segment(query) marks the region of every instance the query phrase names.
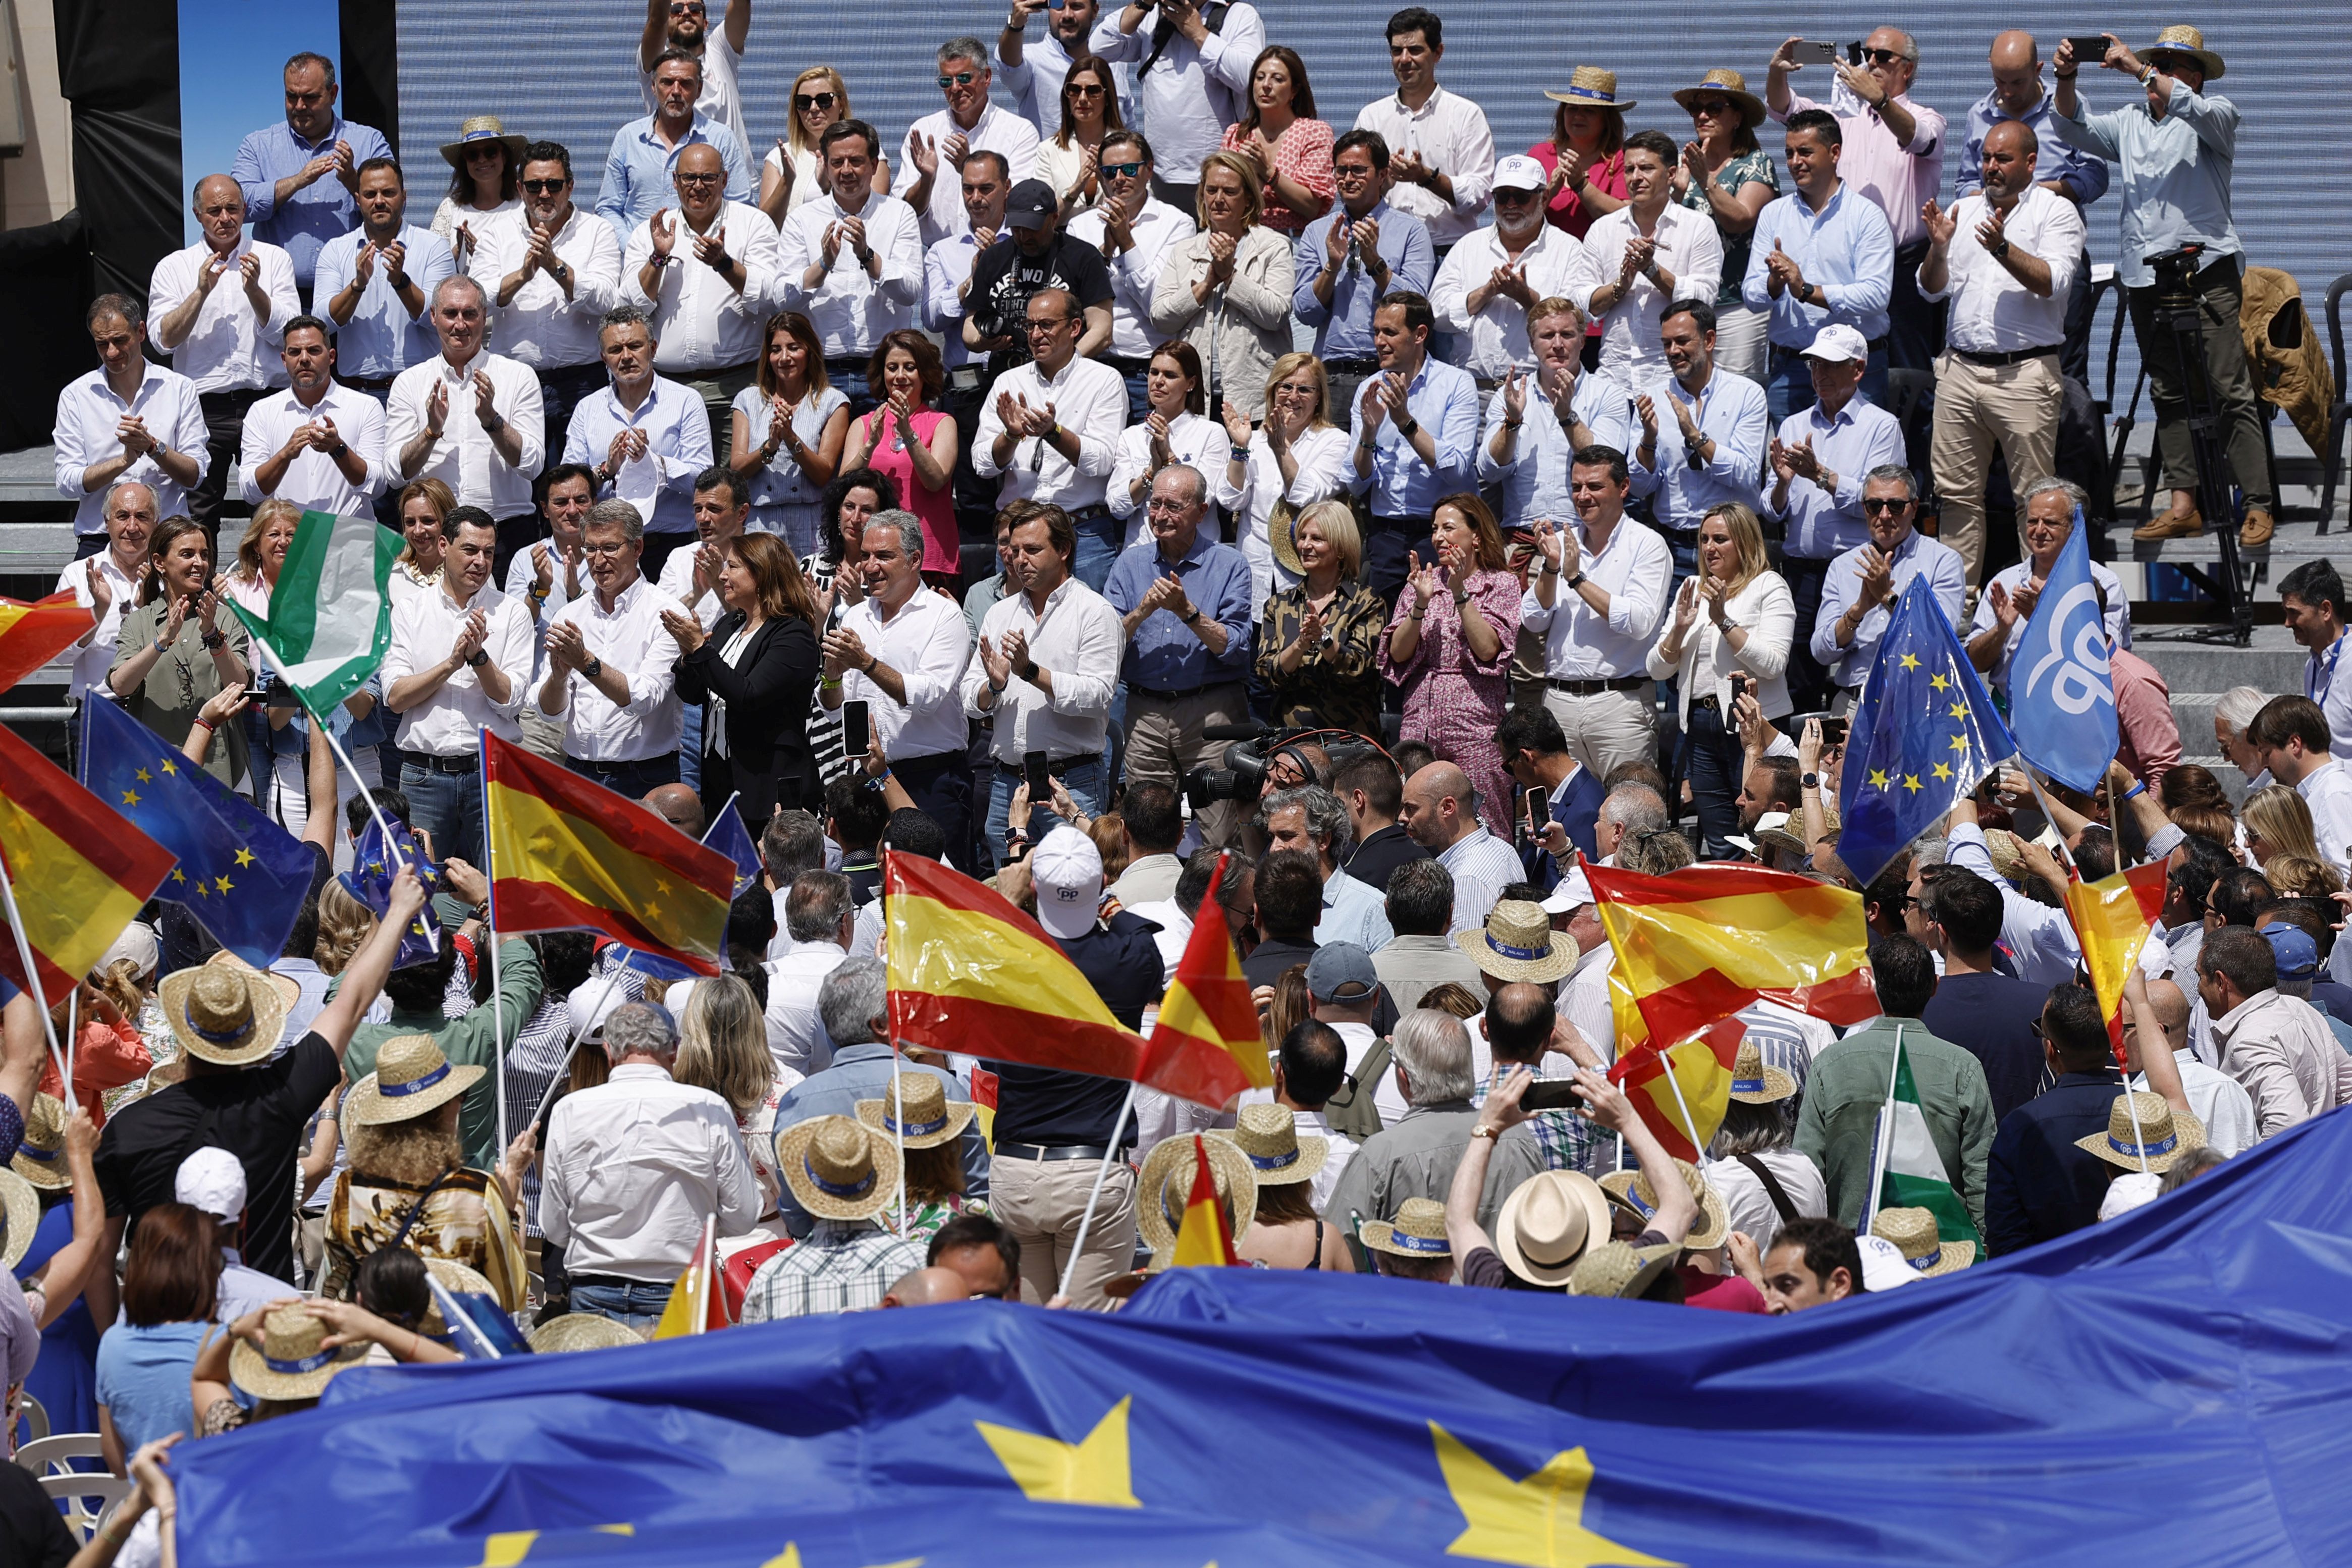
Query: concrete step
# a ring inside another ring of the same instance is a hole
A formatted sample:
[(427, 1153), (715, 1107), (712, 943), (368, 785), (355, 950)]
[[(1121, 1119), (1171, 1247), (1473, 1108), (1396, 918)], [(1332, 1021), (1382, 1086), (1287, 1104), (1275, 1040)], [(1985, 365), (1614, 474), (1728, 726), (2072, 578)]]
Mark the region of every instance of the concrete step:
[[(2307, 517), (2279, 519), (2269, 545), (2240, 550), (2242, 561), (2273, 563), (2278, 575), (2306, 559), (2336, 557), (2352, 546), (2343, 523), (2336, 522), (2322, 534), (2320, 521)], [(2220, 548), (2214, 538), (2214, 527), (2210, 521), (2204, 536), (2155, 542), (2135, 541), (2128, 528), (2120, 523), (2111, 526), (2107, 535), (2116, 559), (2142, 563), (2164, 562), (2178, 565), (2210, 566), (2220, 559)]]
[(2282, 626), (2255, 627), (2250, 645), (2244, 648), (2181, 640), (2171, 634), (2171, 628), (2136, 629), (2131, 651), (2157, 667), (2177, 699), (2184, 693), (2221, 693), (2238, 685), (2252, 685), (2275, 695), (2299, 693), (2306, 653)]

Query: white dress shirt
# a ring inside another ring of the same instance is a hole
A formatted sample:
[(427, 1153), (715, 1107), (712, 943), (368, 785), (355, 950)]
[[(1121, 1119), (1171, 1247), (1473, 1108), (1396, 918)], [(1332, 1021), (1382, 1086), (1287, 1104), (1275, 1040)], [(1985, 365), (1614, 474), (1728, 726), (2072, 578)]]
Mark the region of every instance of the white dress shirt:
[(1262, 426), (1250, 439), (1244, 479), (1238, 488), (1230, 482), (1230, 444), (1207, 470), (1216, 504), (1241, 519), (1237, 530), (1242, 549), (1252, 568), (1254, 602), (1261, 605), (1273, 591), (1294, 585), (1300, 579), (1274, 559), (1268, 530), (1271, 514), (1277, 504), (1287, 499), (1294, 517), (1314, 502), (1340, 495), (1349, 478), (1349, 439), (1347, 430), (1325, 423), (1303, 430), (1290, 446), (1297, 466), (1287, 487)]
[[(460, 505), (476, 505), (500, 520), (533, 511), (532, 481), (543, 465), (545, 434), (541, 387), (531, 368), (499, 354), (479, 350), (461, 371), (451, 365), (444, 354), (403, 371), (394, 381), (386, 401), (385, 460), (390, 483), (397, 486), (435, 476), (448, 486)], [(520, 447), (520, 463), (510, 465), (496, 448), (477, 414), (472, 375), (486, 372), (493, 384), (493, 411), (513, 427)], [(436, 382), (446, 390), (447, 408), (440, 434), (413, 472), (402, 469), (402, 453), (409, 442), (427, 428), (426, 402)]]
[(143, 360), (142, 381), (127, 405), (108, 385), (102, 367), (69, 382), (58, 394), (53, 434), (57, 484), (60, 494), (77, 503), (74, 520), (77, 535), (103, 533), (105, 497), (115, 484), (137, 481), (155, 494), (158, 521), (185, 511), (184, 489), (148, 455), (135, 459), (112, 481), (94, 490), (83, 489), (85, 469), (122, 454), (116, 430), (125, 414), (139, 414), (150, 434), (165, 446), (195, 461), (199, 484), (209, 466), (208, 434), (195, 384), (184, 374)]
[(2331, 751), (2352, 756), (2352, 670), (2347, 670), (2339, 680), (2338, 670), (2348, 642), (2352, 642), (2352, 634), (2342, 633), (2324, 650), (2309, 653), (2303, 671), (2303, 695), (2320, 706), (2328, 722), (2331, 737)]
[[(1106, 488), (1106, 503), (1112, 515), (1127, 521), (1124, 548), (1131, 548), (1146, 538), (1149, 486), (1141, 498), (1132, 495), (1133, 482), (1150, 469), (1150, 430), (1147, 424), (1135, 424), (1121, 433), (1115, 445), (1112, 469)], [(1186, 411), (1170, 423), (1168, 443), (1175, 463), (1194, 467), (1202, 476), (1204, 485), (1213, 485), (1218, 473), (1226, 467), (1232, 444), (1230, 434), (1220, 422)]]
[[(2105, 563), (2089, 562), (2093, 582), (2105, 597), (2104, 631), (2116, 647), (2131, 648), (2129, 598), (2118, 578)], [(2000, 570), (1986, 585), (1965, 636), (1970, 641), (1997, 625), (1990, 591), (1997, 585), (2012, 599), (2031, 579), (2031, 562), (2019, 562)], [(2031, 617), (2021, 613), (2016, 617), (1989, 679), (1997, 691), (2007, 692), (2013, 658), (2025, 635)]]
[(1944, 289), (1929, 292), (1922, 282), (1919, 298), (1931, 302), (1950, 299), (1946, 337), (1950, 347), (1980, 353), (2006, 353), (2042, 347), (2055, 350), (2064, 340), (2069, 289), (2086, 239), (2081, 213), (2073, 201), (2035, 184), (2029, 187), (2008, 215), (2002, 231), (2011, 246), (2045, 261), (2051, 273), (2051, 292), (2042, 298), (2027, 289), (1977, 241), (1976, 227), (1989, 216), (1989, 203), (1981, 193), (1960, 197), (1951, 211), (1957, 227), (1948, 252), (1948, 274)]
[(768, 961), (769, 977), (765, 1020), (768, 1045), (778, 1072), (792, 1071), (806, 1077), (831, 1066), (832, 1044), (818, 1010), (818, 994), (824, 979), (850, 956), (843, 947), (829, 940), (797, 942), (780, 933), (781, 949)]
[(727, 201), (713, 224), (730, 256), (743, 265), (744, 287), (739, 293), (717, 269), (696, 259), (693, 233), (679, 212), (672, 208), (667, 220), (677, 233), (670, 260), (657, 278), (657, 297), (648, 297), (641, 287), (640, 269), (653, 252), (650, 218), (636, 225), (625, 249), (622, 269), (623, 298), (646, 310), (656, 344), (656, 368), (677, 376), (738, 367), (755, 360), (761, 351), (761, 334), (780, 260), (775, 225), (755, 206)]
[(631, 502), (637, 508), (648, 533), (691, 533), (694, 529), (692, 501), (695, 477), (713, 464), (709, 419), (702, 398), (680, 383), (657, 374), (635, 411), (625, 408), (610, 384), (575, 405), (571, 417), (562, 460), (598, 468), (607, 464), (614, 438), (625, 429), (642, 430), (647, 438), (646, 455), (623, 463), (601, 493)]
[(979, 251), (974, 236), (968, 231), (943, 238), (925, 250), (922, 324), (926, 330), (940, 337), (943, 365), (949, 371), (977, 363), (982, 358), (966, 346), (961, 330), (966, 313), (965, 294)]
[(1603, 618), (1568, 582), (1569, 572), (1554, 580), (1554, 603), (1547, 608), (1538, 599), (1539, 578), (1530, 582), (1521, 603), (1521, 625), (1544, 636), (1546, 677), (1565, 680), (1621, 679), (1646, 672), (1651, 642), (1666, 610), (1673, 568), (1672, 551), (1664, 538), (1654, 530), (1628, 517), (1621, 518), (1600, 553), (1591, 553), (1582, 520), (1573, 523), (1580, 551), (1577, 570), (1610, 595), (1610, 612)]
[(1390, 93), (1365, 106), (1355, 119), (1354, 128), (1380, 131), (1392, 154), (1419, 153), (1433, 170), (1446, 176), (1453, 193), (1452, 203), (1423, 186), (1397, 183), (1385, 198), (1391, 206), (1423, 219), (1435, 246), (1444, 246), (1468, 235), (1489, 203), (1496, 150), (1486, 118), (1478, 104), (1439, 85), (1418, 111), (1408, 109), (1398, 93)]
[(1727, 622), (1746, 629), (1745, 644), (1736, 653), (1701, 603), (1683, 643), (1680, 659), (1670, 661), (1664, 655), (1675, 618), (1671, 607), (1661, 617), (1659, 637), (1647, 657), (1647, 672), (1657, 680), (1674, 680), (1678, 717), (1686, 727), (1690, 704), (1695, 698), (1714, 697), (1719, 715), (1728, 717), (1733, 704), (1728, 679), (1735, 672), (1751, 675), (1764, 717), (1782, 718), (1792, 709), (1784, 677), (1786, 663), (1795, 640), (1796, 616), (1791, 591), (1779, 573), (1766, 570), (1742, 587), (1726, 604)]
[[(2199, 1060), (2192, 1050), (2183, 1048), (2173, 1052), (2184, 1093), (2205, 1129), (2208, 1145), (2225, 1157), (2234, 1157), (2260, 1141), (2258, 1117), (2250, 1093), (2235, 1079)], [(2145, 1074), (2135, 1074), (2129, 1087), (2137, 1092), (2149, 1092)]]
[(1170, 36), (1148, 71), (1140, 68), (1154, 52), (1153, 37), (1162, 18), (1150, 13), (1129, 33), (1120, 28), (1123, 7), (1103, 6), (1087, 44), (1092, 52), (1108, 62), (1133, 62), (1139, 72), (1134, 89), (1136, 115), (1151, 140), (1159, 177), (1179, 186), (1197, 183), (1203, 159), (1221, 146), (1224, 129), (1241, 119), (1249, 102), (1252, 68), (1267, 42), (1264, 21), (1252, 5), (1238, 2), (1226, 7), (1218, 31), (1209, 34), (1197, 47), (1179, 31)]
[(486, 727), (501, 738), (520, 745), (521, 734), (517, 716), (529, 695), (529, 681), (534, 663), (534, 627), (526, 602), (486, 581), (467, 605), (461, 608), (451, 599), (446, 573), (431, 591), (408, 597), (393, 613), (390, 643), (381, 672), (385, 691), (399, 681), (438, 664), (457, 644), (473, 611), (483, 612), (488, 630), (482, 650), (509, 683), (508, 699), (496, 703), (486, 695), (476, 669), (461, 664), (428, 698), (399, 715), (396, 743), (401, 749), (443, 757), (471, 756), (480, 748), (478, 732)]
[(657, 586), (689, 610), (701, 622), (707, 634), (714, 630), (727, 610), (715, 590), (698, 592), (694, 583), (694, 567), (699, 547), (692, 542), (681, 542), (664, 564)]
[[(384, 444), (386, 419), (383, 405), (369, 395), (331, 382), (317, 404), (305, 408), (290, 389), (265, 395), (247, 411), (242, 428), (239, 465), (239, 492), (250, 506), (271, 497), (338, 517), (371, 515), (374, 498), (390, 480)], [(362, 482), (353, 485), (331, 455), (306, 446), (294, 455), (276, 488), (265, 494), (257, 480), (258, 468), (283, 448), (297, 429), (322, 418), (332, 420), (337, 436), (367, 465)]]
[(2333, 759), (2303, 778), (2295, 788), (2312, 813), (2315, 841), (2322, 859), (2341, 875), (2352, 868), (2352, 768), (2340, 759)]
[(838, 248), (832, 267), (814, 291), (803, 287), (807, 268), (821, 261), (825, 229), (848, 214), (829, 192), (788, 212), (779, 244), (779, 297), (784, 308), (800, 310), (811, 319), (827, 359), (867, 356), (890, 331), (916, 327), (924, 275), (924, 234), (914, 210), (901, 199), (875, 191), (856, 215), (865, 225), (867, 247), (879, 257), (879, 277), (869, 273), (845, 242)]
[(1168, 338), (1150, 322), (1152, 294), (1166, 257), (1198, 231), (1193, 217), (1157, 199), (1148, 199), (1129, 225), (1135, 244), (1114, 256), (1099, 205), (1076, 214), (1065, 227), (1067, 233), (1088, 243), (1104, 256), (1111, 281), (1113, 329), (1108, 353), (1118, 358), (1143, 359)]
[(659, 617), (664, 608), (682, 612), (684, 606), (639, 576), (617, 595), (611, 612), (604, 611), (593, 586), (546, 622), (578, 625), (588, 654), (627, 674), (629, 702), (619, 707), (576, 669), (566, 671), (567, 695), (563, 710), (565, 755), (581, 760), (610, 763), (645, 760), (677, 750), (682, 731), (682, 708), (674, 685), (680, 652)]
[(885, 757), (894, 762), (967, 750), (967, 732), (959, 706), (959, 685), (971, 653), (971, 629), (959, 604), (945, 594), (920, 586), (886, 622), (876, 596), (870, 594), (843, 613), (839, 629), (856, 633), (867, 653), (899, 674), (906, 700), (900, 704), (861, 671), (854, 668), (844, 673), (843, 699), (866, 701), (873, 732), (881, 741)]
[(1558, 1006), (1604, 1062), (1614, 1061), (1615, 1019), (1609, 990), (1609, 975), (1613, 965), (1614, 949), (1605, 939), (1593, 949), (1581, 953), (1576, 965), (1559, 986)]
[[(1675, 279), (1671, 297), (1645, 275), (1636, 274), (1626, 294), (1603, 318), (1601, 372), (1639, 392), (1671, 375), (1660, 342), (1660, 324), (1668, 298), (1715, 302), (1722, 278), (1724, 257), (1719, 233), (1713, 217), (1671, 201), (1660, 214), (1654, 233), (1655, 263)], [(1594, 220), (1583, 238), (1591, 274), (1576, 301), (1590, 316), (1594, 292), (1617, 281), (1626, 249), (1638, 234), (1631, 204)]]
[[(1047, 380), (1034, 361), (1012, 367), (997, 377), (984, 401), (971, 453), (974, 473), (982, 478), (1001, 477), (999, 507), (1024, 498), (1058, 506), (1074, 513), (1103, 506), (1118, 438), (1126, 425), (1129, 404), (1125, 382), (1117, 371), (1096, 361), (1074, 356), (1056, 376)], [(997, 409), (1000, 396), (1008, 392), (1035, 411), (1052, 404), (1059, 425), (1077, 437), (1079, 455), (1076, 464), (1042, 436), (1020, 438), (1005, 468), (998, 469), (992, 446), (1005, 427)]]
[(716, 1213), (720, 1234), (738, 1234), (756, 1221), (765, 1205), (730, 1106), (709, 1091), (677, 1082), (658, 1066), (635, 1062), (614, 1068), (608, 1083), (563, 1096), (551, 1113), (543, 1166), (540, 1225), (549, 1243), (562, 1247), (573, 1274), (602, 1274), (661, 1285), (672, 1282), (696, 1254), (709, 1217)]
[[(548, 598), (540, 605), (532, 632), (533, 659), (529, 700), (535, 700), (537, 689), (545, 674), (544, 643), (546, 631), (554, 615), (573, 601), (566, 590), (566, 566), (551, 539), (541, 542), (550, 552), (552, 577)], [(517, 550), (510, 559), (503, 587), (506, 594), (523, 606), (528, 620), (531, 610), (529, 596), (536, 581), (535, 546)], [(576, 581), (583, 596), (593, 593), (593, 585), (584, 558), (578, 565)]]
[(121, 571), (110, 548), (85, 560), (73, 561), (59, 573), (55, 592), (72, 591), (78, 604), (87, 608), (94, 604), (86, 572), (93, 561), (112, 590), (107, 612), (97, 620), (83, 644), (70, 645), (50, 662), (70, 666), (68, 703), (78, 703), (89, 688), (102, 682), (110, 668), (118, 648), (121, 621), (136, 594), (136, 580)]
[[(1514, 367), (1532, 371), (1536, 360), (1526, 331), (1526, 308), (1516, 300), (1497, 292), (1474, 316), (1466, 309), (1468, 293), (1486, 283), (1495, 269), (1509, 260), (1497, 229), (1489, 225), (1461, 237), (1440, 265), (1431, 287), (1431, 303), (1439, 329), (1457, 335), (1457, 363), (1476, 376), (1497, 380)], [(1545, 221), (1514, 264), (1521, 268), (1536, 299), (1555, 296), (1589, 300), (1593, 266), (1583, 243)], [(1402, 206), (1393, 191), (1391, 204)]]
[[(291, 260), (285, 249), (244, 235), (230, 257), (228, 267), (205, 297), (187, 335), (172, 353), (172, 368), (193, 380), (198, 392), (261, 389), (287, 384), (280, 351), (286, 323), (301, 312)], [(201, 241), (160, 259), (152, 273), (147, 319), (157, 324), (195, 290), (201, 268), (213, 252)], [(259, 259), (258, 283), (271, 308), (267, 324), (257, 320), (240, 276), (241, 257), (249, 251)]]
[(527, 212), (521, 209), (477, 225), (478, 245), (467, 269), (490, 299), (498, 347), (510, 358), (539, 370), (574, 367), (596, 362), (600, 357), (600, 318), (621, 301), (621, 239), (609, 223), (591, 210), (576, 207), (554, 238), (555, 255), (572, 271), (573, 287), (570, 295), (542, 269), (519, 286), (511, 300), (502, 308), (494, 303), (504, 277), (520, 268), (535, 233)]
[(1481, 825), (1436, 856), (1454, 879), (1455, 892), (1450, 936), (1483, 927), (1503, 888), (1525, 879), (1526, 872), (1514, 848)]
[(1048, 594), (1043, 617), (1034, 614), (1027, 592), (1012, 593), (991, 607), (982, 623), (982, 638), (1000, 646), (1007, 631), (1021, 631), (1027, 639), (1029, 658), (1050, 674), (1051, 695), (1013, 672), (990, 710), (979, 706), (979, 696), (988, 689), (988, 671), (982, 659), (973, 656), (961, 682), (964, 708), (974, 718), (994, 714), (992, 748), (1000, 764), (1018, 768), (1028, 750), (1043, 750), (1055, 762), (1103, 752), (1112, 690), (1117, 684), (1126, 641), (1120, 617), (1103, 597), (1072, 577)]
[[(921, 176), (914, 157), (914, 138), (920, 133), (937, 150), (952, 135), (962, 134), (969, 152), (993, 152), (1008, 163), (1007, 189), (1036, 172), (1039, 139), (1037, 128), (1017, 114), (990, 101), (971, 129), (964, 131), (954, 122), (951, 111), (944, 107), (916, 120), (902, 141), (897, 170), (904, 187), (910, 190)], [(970, 221), (961, 201), (961, 172), (941, 154), (926, 208), (920, 214), (920, 245), (926, 246), (950, 235), (970, 230)]]

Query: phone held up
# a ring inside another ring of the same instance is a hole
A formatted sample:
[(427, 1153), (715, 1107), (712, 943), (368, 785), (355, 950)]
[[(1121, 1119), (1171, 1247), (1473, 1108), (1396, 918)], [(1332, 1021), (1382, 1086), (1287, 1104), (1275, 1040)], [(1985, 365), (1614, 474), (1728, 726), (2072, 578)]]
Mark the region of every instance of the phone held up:
[(862, 761), (869, 748), (871, 737), (868, 703), (863, 700), (847, 700), (842, 704), (842, 717), (845, 750), (845, 757), (855, 762)]

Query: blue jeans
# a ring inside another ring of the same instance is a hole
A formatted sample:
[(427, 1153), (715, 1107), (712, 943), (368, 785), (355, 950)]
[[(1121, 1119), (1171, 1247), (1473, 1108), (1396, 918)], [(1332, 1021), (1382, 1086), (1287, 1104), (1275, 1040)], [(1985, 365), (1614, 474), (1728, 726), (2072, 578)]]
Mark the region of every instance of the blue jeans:
[[(995, 768), (991, 786), (984, 832), (988, 852), (996, 865), (1003, 862), (1011, 799), (1024, 779), (1021, 771), (1000, 763)], [(1072, 764), (1060, 779), (1075, 803), (1089, 816), (1099, 814), (1105, 803), (1107, 777), (1104, 761), (1097, 758)], [(1052, 810), (1049, 802), (1034, 802), (1027, 832), (1033, 846), (1062, 821)]]
[(639, 1333), (649, 1331), (657, 1324), (672, 1293), (672, 1285), (649, 1283), (592, 1284), (574, 1281), (570, 1295), (571, 1311), (602, 1316)]
[(572, 772), (591, 779), (635, 802), (656, 787), (679, 781), (678, 754), (672, 752), (650, 758), (622, 762), (590, 762), (566, 755), (564, 764)]
[(870, 361), (863, 355), (851, 359), (835, 359), (826, 361), (827, 381), (847, 399), (849, 413), (854, 421), (877, 406), (879, 401), (872, 396), (867, 382), (866, 370)]
[(473, 768), (463, 773), (443, 773), (404, 761), (399, 773), (400, 788), (410, 803), (410, 825), (428, 833), (436, 854), (445, 859), (454, 855), (484, 869), (484, 804), (480, 772)]
[(1721, 713), (1714, 703), (1693, 700), (1689, 708), (1683, 751), (1685, 768), (1702, 834), (1701, 859), (1726, 860), (1737, 853), (1727, 836), (1738, 830), (1738, 799), (1744, 753), (1738, 737), (1726, 728)]
[[(1810, 408), (1816, 401), (1811, 380), (1810, 362), (1800, 351), (1774, 344), (1769, 350), (1769, 372), (1766, 384), (1770, 419), (1775, 432), (1789, 413)], [(1883, 409), (1887, 408), (1888, 353), (1883, 343), (1871, 350), (1860, 391), (1864, 399)]]
[(679, 782), (699, 793), (701, 781), (701, 765), (704, 750), (704, 706), (698, 703), (682, 705), (683, 726), (678, 758)]
[(1104, 509), (1091, 516), (1075, 518), (1076, 544), (1074, 576), (1097, 592), (1103, 591), (1109, 572), (1122, 549), (1127, 524)]

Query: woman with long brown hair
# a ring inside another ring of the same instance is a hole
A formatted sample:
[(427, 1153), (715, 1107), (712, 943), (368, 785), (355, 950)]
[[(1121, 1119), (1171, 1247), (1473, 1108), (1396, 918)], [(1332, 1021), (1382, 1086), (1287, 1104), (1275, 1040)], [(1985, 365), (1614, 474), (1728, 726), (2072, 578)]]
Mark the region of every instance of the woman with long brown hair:
[(784, 310), (768, 318), (753, 384), (741, 390), (732, 402), (730, 469), (751, 486), (749, 528), (783, 536), (793, 553), (803, 555), (818, 545), (818, 507), (824, 488), (840, 469), (849, 421), (846, 396), (829, 383), (820, 339), (806, 315)]
[(1336, 193), (1332, 127), (1316, 117), (1316, 108), (1304, 61), (1295, 49), (1274, 44), (1261, 50), (1251, 68), (1251, 107), (1246, 116), (1225, 130), (1223, 146), (1255, 161), (1265, 187), (1262, 223), (1294, 238), (1311, 222), (1329, 211)]
[(1072, 60), (1060, 91), (1060, 126), (1054, 135), (1040, 141), (1035, 174), (1055, 191), (1064, 221), (1100, 201), (1099, 152), (1104, 140), (1112, 132), (1125, 129), (1118, 97), (1118, 81), (1110, 64), (1088, 53)]
[(1386, 680), (1403, 688), (1402, 739), (1422, 741), (1463, 769), (1476, 791), (1481, 820), (1507, 842), (1512, 836), (1514, 790), (1494, 738), (1508, 697), (1508, 666), (1519, 621), (1521, 585), (1509, 567), (1497, 524), (1482, 498), (1466, 491), (1440, 500), (1432, 521), (1437, 560), (1423, 564), (1415, 554), (1381, 646), (1380, 664)]
[(816, 599), (784, 541), (771, 535), (741, 534), (725, 543), (717, 592), (726, 612), (707, 636), (696, 615), (665, 609), (662, 621), (684, 653), (677, 674), (680, 700), (709, 703), (703, 730), (706, 750), (700, 779), (706, 814), (714, 817), (731, 793), (740, 797), (739, 810), (746, 822), (766, 823), (780, 801), (793, 808), (814, 794), (804, 724), (818, 670)]
[[(207, 702), (227, 686), (250, 686), (249, 639), (242, 622), (223, 609), (213, 586), (211, 543), (202, 525), (183, 515), (158, 525), (136, 604), (122, 616), (116, 657), (108, 677), (108, 689), (132, 715), (173, 747), (184, 744)], [(242, 725), (233, 723), (203, 766), (215, 778), (233, 788), (249, 774), (249, 751)]]
[(842, 472), (865, 468), (885, 475), (896, 486), (903, 506), (922, 522), (925, 549), (921, 568), (929, 583), (951, 590), (960, 574), (960, 536), (955, 517), (953, 474), (958, 459), (960, 434), (955, 420), (937, 406), (945, 385), (945, 369), (938, 348), (920, 332), (900, 329), (886, 335), (870, 358), (867, 384), (882, 402), (851, 425), (841, 465)]

